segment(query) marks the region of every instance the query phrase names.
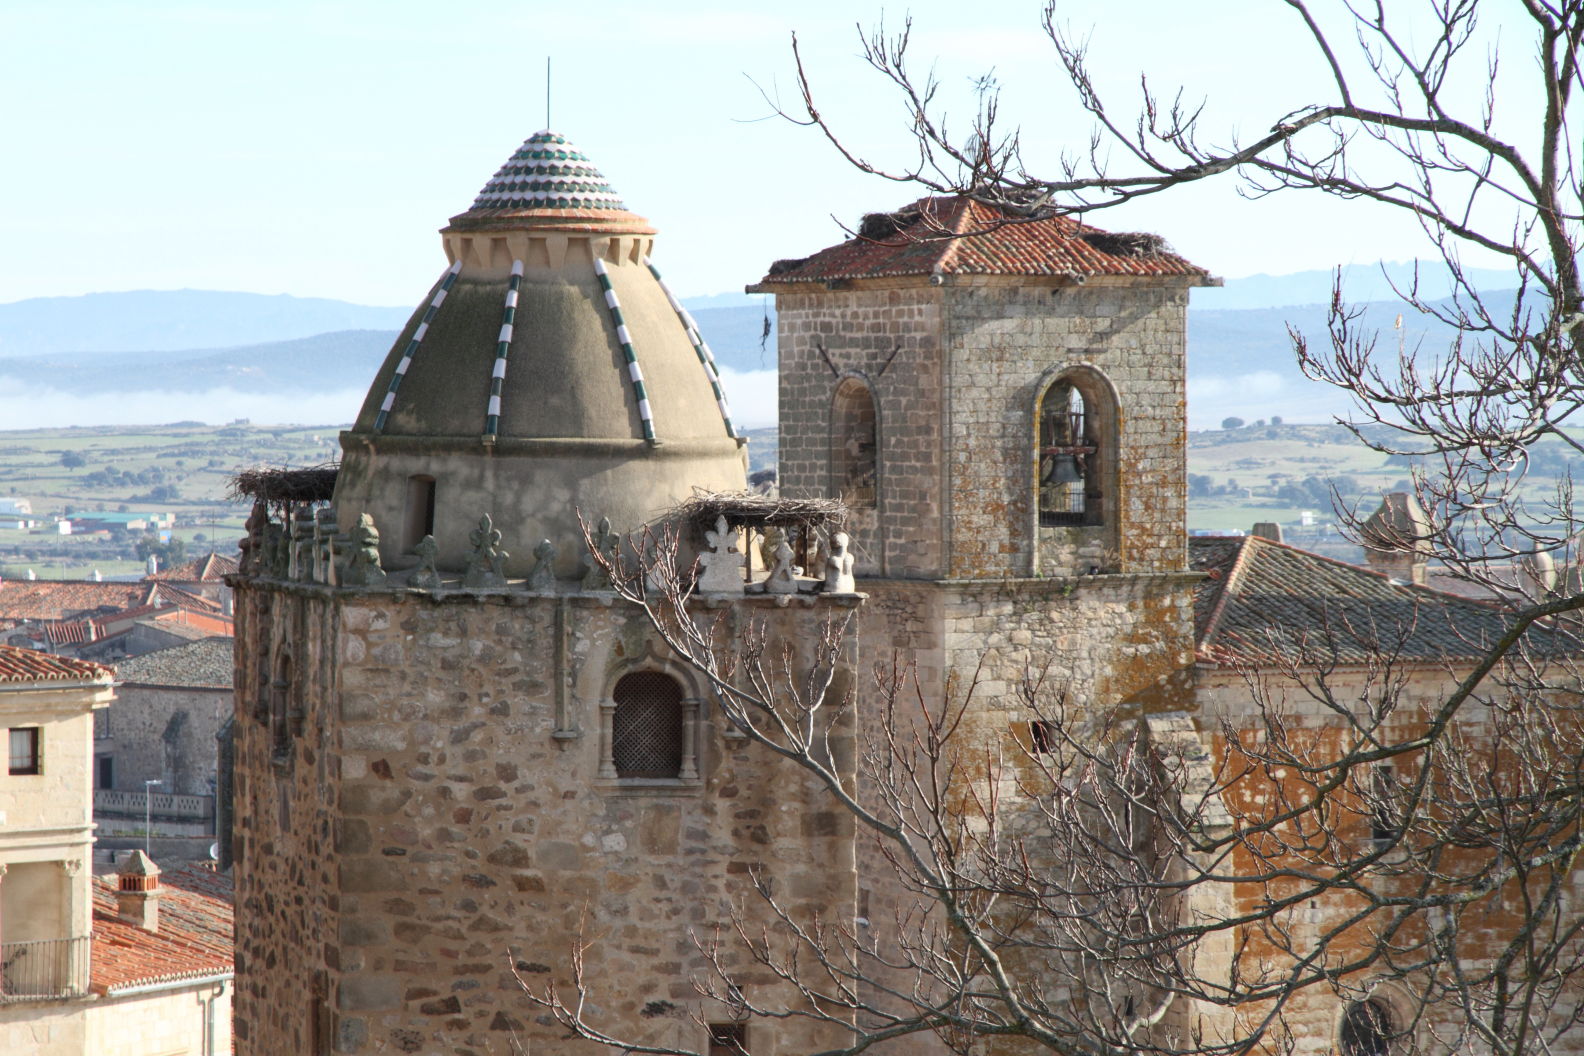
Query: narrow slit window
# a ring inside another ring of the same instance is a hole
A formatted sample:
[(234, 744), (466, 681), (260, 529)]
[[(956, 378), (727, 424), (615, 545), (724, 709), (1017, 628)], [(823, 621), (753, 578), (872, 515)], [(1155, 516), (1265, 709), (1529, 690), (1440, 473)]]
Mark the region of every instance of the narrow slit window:
[(414, 475), (408, 479), (408, 490), (406, 506), (406, 522), (403, 548), (410, 551), (427, 535), (434, 535), (436, 495), (436, 482), (433, 476)]

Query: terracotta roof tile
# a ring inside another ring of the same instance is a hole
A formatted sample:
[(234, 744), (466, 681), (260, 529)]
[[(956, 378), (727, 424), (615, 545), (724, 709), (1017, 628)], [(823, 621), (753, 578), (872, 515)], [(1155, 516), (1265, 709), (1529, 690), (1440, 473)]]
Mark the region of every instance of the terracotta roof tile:
[(107, 681), (112, 677), (112, 671), (102, 665), (72, 658), (12, 646), (0, 645), (0, 683)]
[(221, 582), (225, 575), (237, 573), (239, 567), (238, 558), (233, 555), (222, 555), (213, 552), (143, 578), (147, 580), (173, 582)]
[(233, 970), (233, 899), (231, 877), (194, 866), (160, 876), (159, 932), (151, 933), (118, 919), (115, 875), (94, 877), (93, 889), (93, 937), (89, 988), (102, 995), (137, 986), (229, 973)]
[(1112, 235), (1068, 217), (1054, 216), (1031, 220), (1018, 218), (967, 198), (925, 198), (892, 215), (900, 218), (895, 232), (875, 237), (854, 237), (802, 260), (778, 262), (759, 285), (773, 286), (855, 279), (941, 274), (1179, 277), (1207, 281), (1208, 272), (1171, 252), (1150, 236)]
[(87, 615), (98, 615), (100, 610), (118, 611), (146, 603), (152, 597), (150, 585), (134, 582), (60, 581), (6, 579), (0, 582), (0, 618), (43, 620), (58, 620)]
[(1494, 606), (1393, 580), (1376, 572), (1254, 536), (1240, 537), (1194, 537), (1189, 540), (1190, 568), (1208, 574), (1195, 589), (1196, 640), (1200, 662), (1218, 664), (1260, 663), (1279, 657), (1289, 661), (1362, 662), (1385, 655), (1416, 662), (1465, 661), (1482, 655), (1508, 627), (1507, 615)]

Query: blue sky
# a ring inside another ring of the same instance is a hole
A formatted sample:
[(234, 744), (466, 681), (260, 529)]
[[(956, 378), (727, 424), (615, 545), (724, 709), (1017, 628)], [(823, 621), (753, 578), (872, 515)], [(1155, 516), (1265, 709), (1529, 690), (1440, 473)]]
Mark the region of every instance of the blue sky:
[[(843, 237), (835, 220), (908, 201), (907, 189), (851, 171), (816, 132), (771, 118), (755, 83), (793, 98), (789, 33), (797, 30), (827, 113), (868, 156), (905, 159), (906, 110), (859, 58), (854, 21), (899, 23), (907, 9), (860, 2), (781, 4), (710, 2), (559, 4), (310, 3), (279, 0), (266, 4), (7, 0), (0, 12), (0, 109), (8, 163), (0, 171), (0, 301), (105, 290), (194, 287), (333, 297), (371, 304), (412, 304), (445, 263), (435, 231), (461, 209), (521, 140), (544, 124), (544, 56), (555, 59), (553, 125), (586, 150), (634, 209), (660, 226), (656, 260), (684, 296), (738, 290), (778, 257), (802, 255)], [(1208, 128), (1253, 131), (1318, 94), (1287, 7), (1276, 0), (1220, 0), (1212, 5), (1136, 0), (1121, 18), (1110, 3), (1070, 3), (1069, 21), (1093, 29), (1092, 53), (1110, 86), (1126, 93), (1143, 67), (1162, 85), (1182, 83), (1209, 97)], [(1227, 184), (1094, 217), (1102, 227), (1156, 230), (1218, 275), (1277, 273), (1422, 253), (1415, 228), (1373, 210), (1296, 195), (1248, 203)], [(1087, 129), (1053, 63), (1035, 3), (986, 0), (972, 4), (927, 1), (911, 5), (919, 65), (934, 59), (947, 105), (966, 115), (971, 78), (993, 68), (1036, 162), (1085, 142)]]

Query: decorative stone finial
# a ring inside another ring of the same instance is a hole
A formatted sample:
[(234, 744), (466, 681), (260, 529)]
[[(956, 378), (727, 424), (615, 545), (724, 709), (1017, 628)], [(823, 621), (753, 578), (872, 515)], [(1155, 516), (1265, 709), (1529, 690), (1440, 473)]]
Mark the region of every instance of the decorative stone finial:
[(793, 551), (783, 538), (774, 548), (772, 570), (763, 587), (769, 594), (795, 594), (798, 590), (798, 583), (792, 567)]
[(316, 516), (313, 507), (307, 503), (302, 503), (294, 509), (290, 525), (290, 540), (289, 563), (287, 571), (288, 578), (295, 580), (311, 580), (313, 576), (313, 559)]
[[(609, 517), (604, 517), (598, 524), (593, 540), (594, 550), (613, 564), (620, 560), (620, 537), (612, 531)], [(584, 555), (588, 567), (582, 582), (582, 589), (586, 591), (607, 591), (612, 589), (613, 585), (609, 575), (599, 561), (592, 555)]]
[(558, 552), (550, 539), (543, 539), (535, 547), (533, 553), (536, 560), (529, 574), (527, 581), (528, 589), (536, 591), (549, 591), (555, 588), (554, 563)]
[(364, 513), (359, 516), (358, 522), (352, 533), (352, 551), (342, 579), (343, 585), (363, 587), (383, 585), (387, 581), (387, 577), (380, 564), (379, 547), (379, 533), (370, 514)]
[(826, 570), (824, 589), (826, 593), (837, 594), (851, 594), (856, 592), (856, 582), (853, 574), (854, 559), (848, 548), (850, 540), (846, 532), (837, 531), (831, 538), (831, 548), (826, 561)]
[(314, 543), (312, 569), (312, 577), (314, 581), (333, 585), (336, 581), (335, 560), (335, 539), (338, 533), (335, 510), (331, 507), (323, 507), (316, 511), (314, 527)]
[(262, 501), (255, 501), (245, 525), (246, 535), (241, 544), (242, 556), (239, 564), (241, 573), (256, 575), (264, 571), (264, 531), (269, 522), (267, 507)]
[(414, 588), (432, 590), (439, 587), (441, 582), (436, 565), (438, 547), (433, 535), (426, 535), (413, 547), (419, 559), (419, 566), (409, 578), (409, 585)]
[(717, 518), (715, 529), (706, 531), (705, 538), (711, 550), (700, 555), (698, 559), (702, 570), (698, 583), (698, 590), (702, 593), (725, 594), (743, 594), (745, 586), (741, 571), (746, 557), (736, 549), (737, 534), (729, 529), (726, 518), (722, 515)]
[(509, 554), (499, 548), (503, 533), (493, 527), (491, 516), (487, 513), (481, 516), (478, 526), (471, 532), (469, 538), (474, 550), (469, 559), (463, 578), (463, 586), (470, 588), (505, 587), (507, 582), (504, 569)]

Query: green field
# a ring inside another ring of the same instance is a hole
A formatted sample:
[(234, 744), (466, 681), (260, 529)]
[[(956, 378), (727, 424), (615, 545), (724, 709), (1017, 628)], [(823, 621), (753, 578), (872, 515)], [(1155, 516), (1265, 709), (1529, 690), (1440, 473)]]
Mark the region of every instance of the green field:
[[(336, 460), (339, 426), (275, 427), (236, 422), (222, 428), (187, 422), (153, 427), (92, 427), (0, 432), (0, 496), (29, 500), (35, 518), (49, 522), (70, 513), (98, 510), (172, 513), (177, 520), (173, 532), (190, 554), (234, 548), (248, 510), (228, 500), (229, 481), (239, 469), (260, 465), (307, 467)], [(1329, 485), (1338, 485), (1346, 501), (1373, 510), (1383, 492), (1405, 487), (1409, 466), (1370, 450), (1337, 425), (1256, 424), (1236, 429), (1195, 431), (1188, 436), (1189, 528), (1204, 531), (1248, 530), (1258, 520), (1282, 523), (1288, 540), (1351, 561), (1359, 553), (1336, 534)], [(133, 551), (138, 539), (123, 532), (108, 537), (59, 536), (53, 528), (25, 531), (0, 527), (0, 575), (10, 578), (30, 571), (42, 578), (82, 578), (97, 570), (105, 576), (135, 573), (144, 566)], [(1551, 489), (1570, 463), (1554, 452), (1538, 462), (1527, 487), (1536, 497)], [(751, 431), (751, 468), (756, 471), (775, 465), (776, 430)], [(1309, 511), (1313, 526), (1300, 527), (1302, 512)]]
[(32, 507), (31, 517), (48, 525), (30, 530), (0, 528), (0, 576), (17, 577), (32, 571), (40, 578), (83, 578), (95, 570), (106, 576), (134, 573), (145, 567), (133, 551), (138, 539), (121, 531), (105, 536), (59, 536), (52, 525), (60, 518), (95, 510), (169, 513), (176, 517), (172, 535), (182, 540), (188, 554), (234, 549), (248, 511), (227, 498), (230, 480), (239, 469), (259, 464), (301, 466), (317, 465), (336, 458), (339, 426), (277, 428), (238, 422), (221, 427), (192, 423), (136, 427), (84, 427), (0, 432), (0, 498), (26, 499)]

